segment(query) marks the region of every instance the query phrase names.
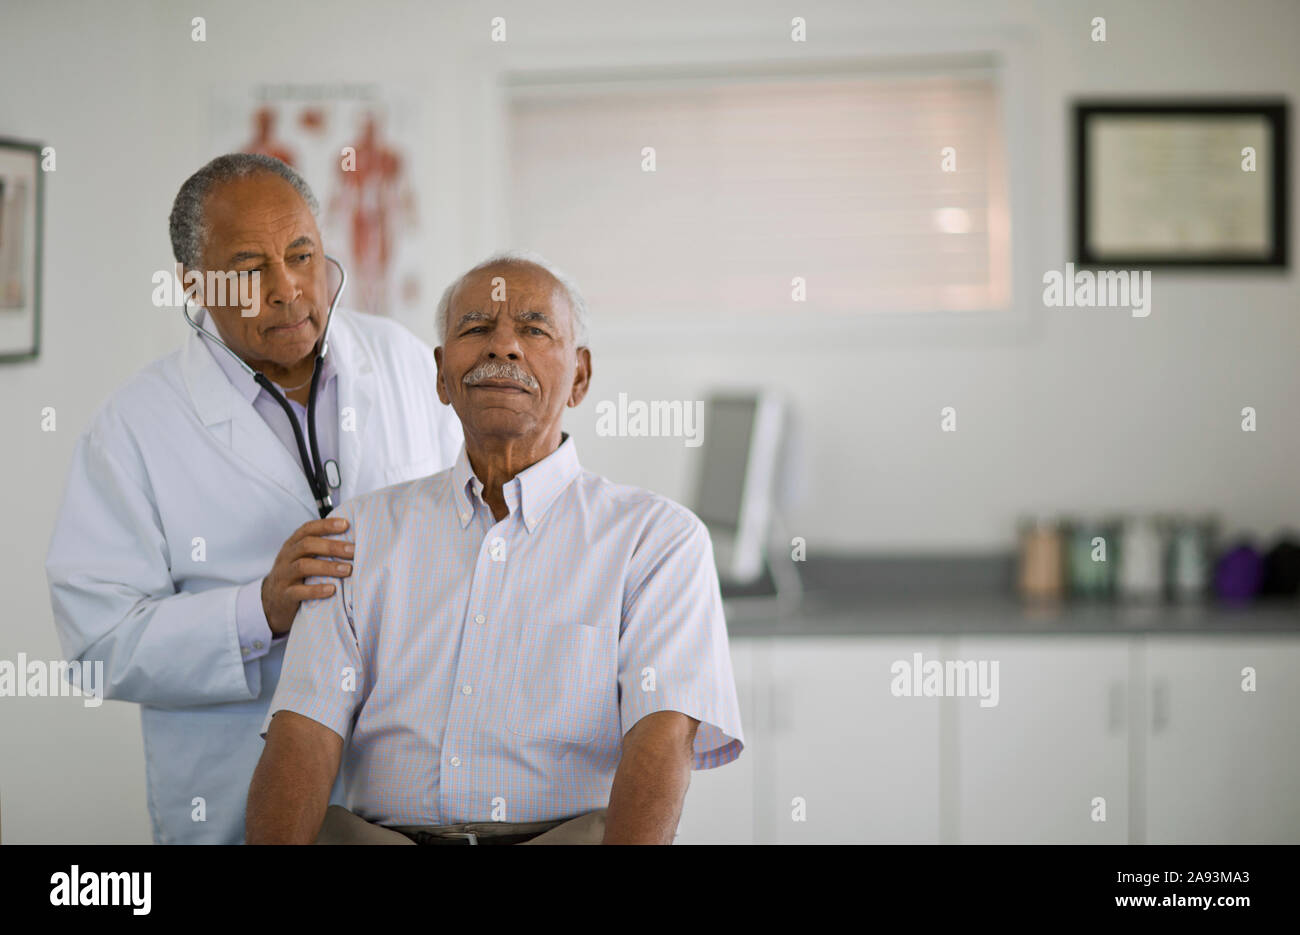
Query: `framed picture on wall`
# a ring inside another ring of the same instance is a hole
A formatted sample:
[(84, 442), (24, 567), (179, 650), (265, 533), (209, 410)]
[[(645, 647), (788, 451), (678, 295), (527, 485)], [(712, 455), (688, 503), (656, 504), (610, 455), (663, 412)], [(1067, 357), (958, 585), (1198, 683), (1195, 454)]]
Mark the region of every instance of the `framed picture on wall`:
[(1075, 257), (1079, 265), (1105, 267), (1288, 267), (1288, 106), (1283, 100), (1179, 101), (1163, 102), (1080, 101), (1074, 104), (1076, 225)]
[(0, 138), (0, 362), (30, 360), (38, 357), (40, 333), (43, 201), (43, 179), (40, 144)]

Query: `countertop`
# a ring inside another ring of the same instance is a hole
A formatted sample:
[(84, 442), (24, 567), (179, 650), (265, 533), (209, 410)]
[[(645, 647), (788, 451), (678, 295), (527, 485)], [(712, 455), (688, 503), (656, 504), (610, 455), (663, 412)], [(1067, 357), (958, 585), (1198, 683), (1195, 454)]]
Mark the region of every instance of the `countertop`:
[(773, 600), (753, 597), (726, 599), (728, 631), (732, 638), (773, 636), (938, 635), (1160, 635), (1167, 634), (1229, 635), (1300, 635), (1300, 601), (1296, 598), (1263, 598), (1239, 607), (1211, 601), (1126, 603), (1115, 600), (1063, 601), (1054, 605), (1030, 606), (1014, 595), (1015, 556), (1008, 554), (986, 555), (895, 556), (879, 558), (812, 558), (800, 568), (805, 596), (796, 608), (782, 612)]
[(836, 600), (808, 599), (799, 609), (783, 615), (771, 608), (727, 606), (728, 634), (733, 638), (772, 636), (936, 635), (940, 636), (1003, 635), (1164, 635), (1168, 634), (1233, 635), (1300, 634), (1300, 604), (1264, 602), (1238, 607), (1196, 604), (1121, 605), (1112, 603), (1062, 604), (1055, 607), (1029, 607), (1012, 598), (975, 597), (964, 599), (951, 598), (866, 600), (851, 604)]

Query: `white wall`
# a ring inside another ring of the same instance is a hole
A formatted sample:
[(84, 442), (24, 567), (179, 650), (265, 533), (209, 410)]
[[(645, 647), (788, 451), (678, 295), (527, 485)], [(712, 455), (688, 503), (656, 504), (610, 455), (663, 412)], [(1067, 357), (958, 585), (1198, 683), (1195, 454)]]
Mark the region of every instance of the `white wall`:
[[(150, 275), (171, 263), (165, 223), (176, 186), (208, 157), (207, 94), (220, 82), (360, 80), (408, 83), (422, 93), (424, 145), (414, 168), (430, 205), (428, 272), (439, 289), (454, 273), (499, 245), (504, 222), (490, 100), (480, 85), (486, 72), (531, 58), (580, 66), (619, 57), (667, 64), (717, 48), (734, 57), (779, 42), (794, 14), (810, 18), (809, 56), (818, 55), (818, 35), (870, 46), (964, 32), (1017, 34), (1031, 48), (1024, 157), (1033, 170), (1014, 182), (1033, 202), (1029, 233), (1040, 261), (1020, 282), (1022, 325), (1011, 329), (911, 328), (848, 340), (814, 330), (778, 336), (664, 336), (647, 344), (603, 332), (595, 308), (596, 400), (625, 392), (640, 398), (693, 398), (713, 383), (769, 380), (790, 390), (808, 422), (809, 491), (793, 524), (814, 550), (985, 550), (1009, 547), (1015, 518), (1024, 510), (1218, 509), (1232, 525), (1265, 534), (1300, 517), (1300, 433), (1291, 425), (1291, 403), (1300, 397), (1300, 295), (1293, 274), (1157, 275), (1152, 317), (1140, 321), (1118, 311), (1050, 310), (1034, 305), (1042, 272), (1068, 260), (1067, 102), (1077, 94), (1279, 93), (1295, 99), (1300, 88), (1300, 6), (1290, 2), (968, 3), (759, 2), (620, 4), (582, 0), (547, 3), (178, 3), (158, 2), (6, 4), (0, 44), (0, 133), (55, 145), (58, 171), (47, 177), (44, 348), (35, 364), (0, 366), (0, 487), (6, 495), (0, 658), (56, 655), (42, 562), (74, 438), (103, 397), (143, 364), (179, 344), (185, 326), (149, 304)], [(137, 713), (133, 705), (105, 704), (92, 728), (66, 702), (0, 699), (0, 797), (5, 841), (148, 840)], [(694, 462), (675, 439), (597, 440), (590, 401), (569, 420), (588, 467), (684, 498)], [(959, 433), (940, 435), (937, 415), (944, 404), (959, 407)], [(507, 16), (510, 49), (488, 42), (488, 19)], [(1238, 412), (1256, 406), (1261, 431), (1241, 434)], [(208, 43), (189, 42), (192, 15), (207, 17)], [(1089, 20), (1107, 16), (1108, 43), (1089, 41)], [(58, 431), (40, 432), (40, 410), (57, 407)], [(425, 320), (407, 322), (428, 338), (433, 310)]]

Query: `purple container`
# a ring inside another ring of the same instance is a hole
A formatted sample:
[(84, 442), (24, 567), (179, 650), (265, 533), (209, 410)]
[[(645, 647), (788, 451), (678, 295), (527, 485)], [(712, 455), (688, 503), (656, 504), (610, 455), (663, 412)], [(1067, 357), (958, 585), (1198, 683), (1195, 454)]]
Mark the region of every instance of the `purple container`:
[(1216, 563), (1214, 573), (1214, 592), (1220, 600), (1229, 603), (1243, 603), (1252, 600), (1260, 590), (1264, 575), (1264, 561), (1258, 551), (1249, 545), (1240, 545), (1224, 553)]

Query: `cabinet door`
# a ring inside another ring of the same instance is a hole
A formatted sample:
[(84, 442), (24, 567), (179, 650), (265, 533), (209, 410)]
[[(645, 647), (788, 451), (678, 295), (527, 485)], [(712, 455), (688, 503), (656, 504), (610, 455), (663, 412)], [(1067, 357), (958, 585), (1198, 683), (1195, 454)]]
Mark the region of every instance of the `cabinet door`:
[[(1170, 637), (1150, 637), (1146, 646), (1147, 763), (1145, 789), (1147, 843), (1300, 843), (1300, 637)], [(1255, 673), (1254, 691), (1242, 690), (1251, 687), (1242, 671), (1249, 668)]]
[[(978, 698), (964, 697), (949, 699), (956, 709), (957, 839), (964, 843), (1124, 843), (1128, 840), (1129, 640), (1125, 637), (1033, 636), (1017, 637), (969, 637), (955, 641), (955, 659), (997, 662), (998, 704), (981, 707)], [(1096, 800), (1104, 800), (1104, 821), (1103, 814)]]
[(754, 713), (754, 688), (752, 659), (762, 638), (737, 637), (733, 634), (729, 640), (745, 745), (739, 757), (730, 763), (713, 769), (692, 771), (674, 844), (749, 844), (754, 842), (754, 785), (755, 763), (762, 740), (756, 729)]
[[(787, 843), (937, 843), (939, 838), (939, 698), (893, 696), (891, 666), (898, 660), (910, 661), (916, 651), (932, 658), (939, 644), (936, 638), (856, 637), (772, 638), (763, 657), (756, 659), (758, 718), (763, 739), (755, 801), (758, 842)], [(765, 663), (769, 691), (762, 690)]]

